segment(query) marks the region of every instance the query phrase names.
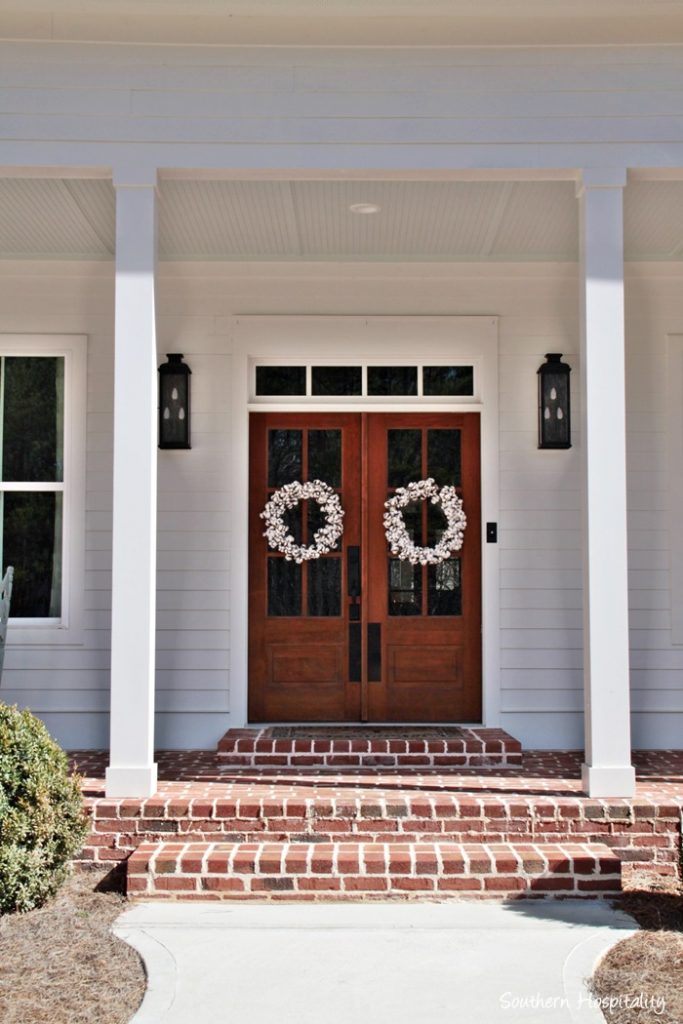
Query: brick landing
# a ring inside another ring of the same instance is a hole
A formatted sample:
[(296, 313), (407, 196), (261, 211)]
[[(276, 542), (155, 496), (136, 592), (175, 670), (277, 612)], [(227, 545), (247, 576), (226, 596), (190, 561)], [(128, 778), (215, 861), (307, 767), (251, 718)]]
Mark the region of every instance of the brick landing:
[(550, 844), (506, 843), (493, 844), (356, 842), (352, 843), (166, 843), (143, 843), (128, 861), (128, 895), (139, 898), (227, 900), (268, 898), (302, 900), (371, 897), (433, 898), (460, 895), (499, 897), (542, 896), (583, 897), (614, 896), (620, 892), (620, 862), (615, 853), (603, 844), (576, 843)]
[(233, 767), (280, 767), (325, 769), (382, 767), (405, 768), (483, 768), (519, 766), (522, 762), (521, 743), (502, 730), (481, 728), (409, 727), (366, 728), (365, 727), (270, 727), (259, 729), (231, 729), (218, 743), (218, 759), (221, 764)]

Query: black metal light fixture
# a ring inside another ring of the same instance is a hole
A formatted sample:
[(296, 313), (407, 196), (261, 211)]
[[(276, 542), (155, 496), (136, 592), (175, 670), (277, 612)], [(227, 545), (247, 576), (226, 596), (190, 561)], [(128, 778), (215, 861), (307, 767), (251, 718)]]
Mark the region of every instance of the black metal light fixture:
[(539, 410), (538, 447), (542, 449), (567, 449), (571, 447), (570, 387), (569, 378), (571, 367), (562, 361), (562, 354), (550, 353), (545, 355), (546, 361), (538, 370), (538, 406)]
[(173, 353), (167, 355), (167, 362), (159, 366), (159, 440), (158, 445), (160, 449), (190, 449), (190, 380), (191, 370), (183, 361), (183, 354)]

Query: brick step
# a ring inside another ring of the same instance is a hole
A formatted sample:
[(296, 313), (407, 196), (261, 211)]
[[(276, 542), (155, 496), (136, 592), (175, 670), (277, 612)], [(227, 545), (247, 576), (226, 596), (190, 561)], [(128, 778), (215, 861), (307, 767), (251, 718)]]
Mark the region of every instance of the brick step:
[(282, 768), (346, 769), (355, 767), (432, 768), (456, 767), (467, 768), (494, 768), (520, 766), (522, 762), (521, 743), (502, 730), (479, 728), (388, 727), (365, 730), (361, 728), (269, 727), (260, 729), (231, 729), (218, 742), (217, 757), (220, 764), (233, 767), (276, 766)]
[(443, 842), (401, 843), (176, 843), (142, 843), (127, 861), (127, 891), (130, 898), (191, 899), (328, 899), (368, 897), (441, 898), (458, 895), (478, 897), (563, 896), (591, 898), (613, 896), (621, 890), (621, 862), (615, 853), (602, 843), (533, 844), (529, 843), (468, 844)]
[(331, 792), (323, 786), (302, 783), (300, 792), (274, 792), (260, 795), (248, 784), (209, 786), (195, 795), (191, 792), (140, 799), (90, 799), (92, 829), (80, 858), (83, 862), (123, 861), (143, 842), (356, 842), (562, 843), (573, 842), (603, 843), (617, 852), (621, 861), (644, 867), (656, 865), (658, 872), (675, 874), (680, 840), (681, 807), (674, 803), (631, 802), (623, 800), (593, 800), (581, 796), (461, 794), (430, 792), (351, 791), (346, 793), (335, 785)]

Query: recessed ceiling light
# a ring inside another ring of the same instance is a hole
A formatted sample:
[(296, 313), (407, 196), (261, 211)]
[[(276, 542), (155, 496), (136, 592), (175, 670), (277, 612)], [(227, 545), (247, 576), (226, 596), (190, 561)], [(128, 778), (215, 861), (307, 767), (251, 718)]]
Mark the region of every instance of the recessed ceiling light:
[(376, 204), (372, 203), (361, 202), (352, 204), (348, 207), (351, 213), (365, 215), (374, 214), (380, 211), (380, 206)]

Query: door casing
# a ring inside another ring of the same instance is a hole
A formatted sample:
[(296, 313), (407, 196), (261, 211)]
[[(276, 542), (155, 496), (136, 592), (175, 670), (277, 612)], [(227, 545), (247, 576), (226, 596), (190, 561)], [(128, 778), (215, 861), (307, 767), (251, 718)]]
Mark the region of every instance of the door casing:
[[(486, 522), (499, 522), (499, 430), (498, 317), (491, 316), (250, 316), (232, 317), (227, 347), (233, 364), (231, 472), (232, 592), (230, 619), (230, 726), (243, 728), (248, 722), (248, 493), (249, 469), (248, 446), (249, 412), (294, 410), (292, 403), (256, 401), (251, 390), (251, 369), (255, 360), (266, 359), (292, 363), (313, 359), (335, 365), (363, 361), (370, 353), (376, 361), (409, 361), (420, 350), (421, 360), (453, 358), (476, 365), (478, 386), (472, 401), (423, 401), (419, 404), (398, 401), (362, 402), (363, 411), (480, 411), (481, 417), (482, 573), (482, 608), (483, 724), (488, 727), (500, 726), (500, 628), (499, 545), (486, 542)], [(306, 411), (361, 411), (361, 402), (335, 401), (305, 403)]]

